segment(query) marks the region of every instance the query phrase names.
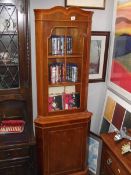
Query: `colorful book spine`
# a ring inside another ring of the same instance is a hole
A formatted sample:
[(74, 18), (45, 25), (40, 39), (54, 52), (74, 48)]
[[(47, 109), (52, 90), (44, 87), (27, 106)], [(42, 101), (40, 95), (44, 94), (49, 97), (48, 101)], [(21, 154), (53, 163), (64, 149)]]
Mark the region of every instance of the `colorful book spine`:
[(49, 65), (49, 82), (51, 82), (53, 84), (60, 82), (63, 82), (64, 80), (64, 63), (58, 62), (60, 63), (56, 62), (58, 63), (53, 63)]
[[(49, 82), (51, 82), (53, 84), (60, 82), (64, 82), (64, 63), (59, 62), (58, 64), (58, 62), (56, 63), (57, 62), (50, 64), (49, 67)], [(78, 68), (77, 64), (69, 63), (66, 66), (66, 81), (74, 82), (78, 82)]]

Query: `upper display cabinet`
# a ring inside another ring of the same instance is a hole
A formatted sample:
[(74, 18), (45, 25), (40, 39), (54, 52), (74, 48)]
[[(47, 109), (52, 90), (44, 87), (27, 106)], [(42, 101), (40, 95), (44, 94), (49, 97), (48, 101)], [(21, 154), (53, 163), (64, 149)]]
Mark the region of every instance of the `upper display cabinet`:
[(24, 1), (20, 0), (19, 1), (13, 0), (1, 0), (0, 3), (0, 89), (3, 90), (18, 88), (23, 87), (24, 85), (24, 81), (26, 81), (27, 80), (26, 75), (26, 70), (24, 71), (23, 72), (24, 68), (23, 69), (22, 64), (24, 65), (25, 61), (24, 61), (23, 57), (26, 57), (26, 48), (25, 48), (27, 44), (26, 35), (26, 28), (23, 27), (26, 26), (25, 15), (26, 8), (25, 7)]
[(69, 113), (78, 112), (86, 110), (87, 106), (87, 88), (88, 80), (89, 58), (90, 45), (91, 27), (91, 22), (92, 12), (85, 12), (78, 8), (72, 8), (66, 9), (62, 7), (53, 7), (51, 13), (48, 9), (46, 10), (41, 10), (39, 9), (35, 10), (36, 28), (36, 42), (37, 68), (38, 100), (38, 115), (43, 116), (62, 114)]

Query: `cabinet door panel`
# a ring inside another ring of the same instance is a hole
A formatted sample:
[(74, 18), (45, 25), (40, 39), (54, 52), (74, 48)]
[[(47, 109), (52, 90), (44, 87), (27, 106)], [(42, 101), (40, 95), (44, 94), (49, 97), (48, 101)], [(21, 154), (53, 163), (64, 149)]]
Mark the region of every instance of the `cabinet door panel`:
[(49, 163), (50, 161), (49, 168), (50, 174), (52, 174), (56, 172), (67, 172), (71, 170), (71, 169), (75, 171), (77, 170), (81, 170), (82, 169), (83, 161), (83, 147), (85, 142), (83, 137), (84, 133), (84, 129), (81, 127), (76, 127), (74, 128), (68, 128), (60, 130), (49, 131), (49, 143), (48, 147), (49, 155)]

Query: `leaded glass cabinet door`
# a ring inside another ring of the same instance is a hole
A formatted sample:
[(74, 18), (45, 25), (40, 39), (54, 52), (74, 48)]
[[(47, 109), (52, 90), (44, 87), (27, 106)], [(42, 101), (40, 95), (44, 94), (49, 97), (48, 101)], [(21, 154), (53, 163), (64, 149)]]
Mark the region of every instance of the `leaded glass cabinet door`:
[(11, 4), (6, 4), (2, 3), (4, 4), (0, 4), (0, 87), (1, 89), (18, 88), (19, 86), (19, 63), (18, 44), (18, 38), (17, 15), (17, 10), (15, 5)]
[[(12, 0), (2, 0), (4, 1), (0, 1), (0, 89), (8, 89), (19, 88), (24, 85), (25, 76), (23, 75), (26, 73), (26, 69), (24, 72), (22, 67), (25, 62), (23, 59), (25, 57), (26, 47), (25, 49), (26, 42), (24, 34), (25, 32), (24, 26), (25, 14), (24, 15), (25, 10), (24, 5), (24, 1), (18, 0), (20, 1)], [(20, 69), (20, 65), (21, 63), (21, 67)]]

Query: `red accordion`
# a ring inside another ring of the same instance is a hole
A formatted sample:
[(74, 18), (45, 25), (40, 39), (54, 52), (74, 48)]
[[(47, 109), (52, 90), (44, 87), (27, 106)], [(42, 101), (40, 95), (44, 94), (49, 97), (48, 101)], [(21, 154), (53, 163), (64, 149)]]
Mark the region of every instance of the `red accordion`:
[(4, 120), (0, 122), (0, 134), (16, 133), (20, 133), (23, 132), (25, 124), (25, 121), (21, 120)]

